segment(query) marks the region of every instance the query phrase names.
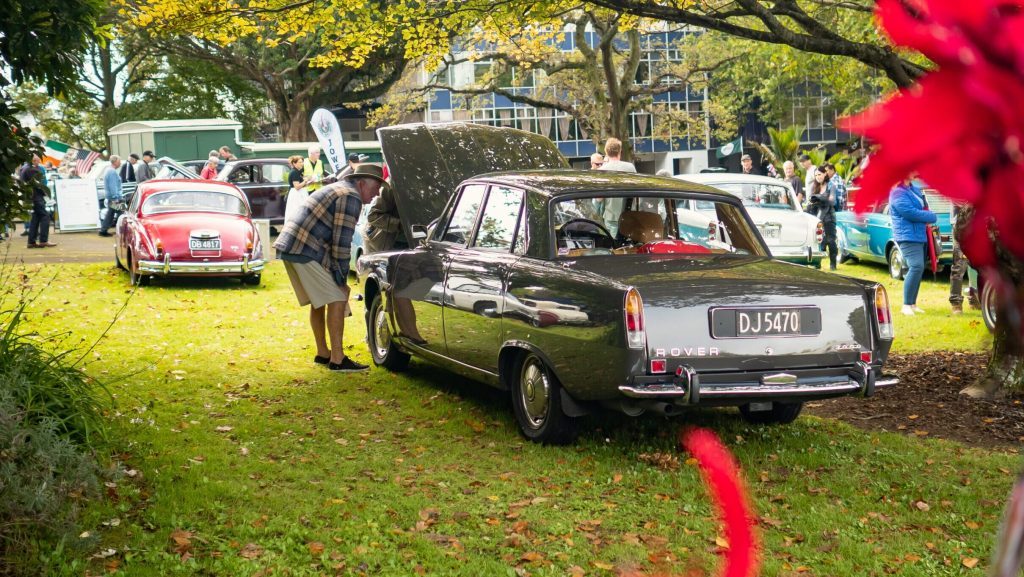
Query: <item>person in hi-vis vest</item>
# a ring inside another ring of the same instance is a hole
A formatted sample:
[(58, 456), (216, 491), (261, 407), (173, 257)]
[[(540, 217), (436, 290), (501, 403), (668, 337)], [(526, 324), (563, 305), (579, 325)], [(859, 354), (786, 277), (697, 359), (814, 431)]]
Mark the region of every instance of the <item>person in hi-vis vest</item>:
[(306, 188), (309, 193), (314, 192), (322, 186), (324, 171), (323, 163), (320, 159), (320, 148), (317, 146), (310, 146), (308, 150), (308, 157), (303, 164), (303, 175), (306, 179), (311, 181)]

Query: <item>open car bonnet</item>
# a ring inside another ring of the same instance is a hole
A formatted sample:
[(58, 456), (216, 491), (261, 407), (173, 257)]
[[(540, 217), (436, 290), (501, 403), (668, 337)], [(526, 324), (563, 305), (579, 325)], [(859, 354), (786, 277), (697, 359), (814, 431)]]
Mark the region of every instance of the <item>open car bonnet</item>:
[(493, 172), (535, 169), (567, 168), (568, 164), (553, 142), (541, 135), (510, 128), (501, 128), (465, 123), (423, 124), (417, 123), (382, 128), (377, 131), (385, 161), (391, 174), (391, 182), (405, 237), (411, 241), (411, 226), (416, 225), (427, 225), (441, 214), (448, 200), (462, 181), (477, 175)]

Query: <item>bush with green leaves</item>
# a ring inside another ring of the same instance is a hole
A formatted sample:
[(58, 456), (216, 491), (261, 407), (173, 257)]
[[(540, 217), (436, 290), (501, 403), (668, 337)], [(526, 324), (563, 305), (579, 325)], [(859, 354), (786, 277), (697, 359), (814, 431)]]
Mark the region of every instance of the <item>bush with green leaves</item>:
[(21, 289), (13, 288), (11, 269), (0, 265), (0, 574), (35, 574), (40, 551), (45, 547), (58, 546), (70, 535), (74, 535), (77, 512), (84, 499), (97, 495), (102, 471), (95, 458), (96, 450), (106, 445), (105, 414), (112, 403), (108, 391), (76, 366), (83, 353), (74, 350), (54, 351), (55, 342), (25, 329), (25, 314), (32, 299)]

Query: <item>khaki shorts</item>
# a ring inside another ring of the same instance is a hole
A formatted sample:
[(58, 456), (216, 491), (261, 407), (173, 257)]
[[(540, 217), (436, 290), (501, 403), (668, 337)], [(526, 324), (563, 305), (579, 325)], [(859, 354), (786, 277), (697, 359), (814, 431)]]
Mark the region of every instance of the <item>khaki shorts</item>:
[(283, 261), (294, 291), (301, 306), (311, 305), (315, 308), (320, 308), (330, 303), (341, 302), (345, 303), (345, 316), (351, 316), (351, 310), (348, 303), (350, 290), (348, 286), (339, 286), (335, 283), (332, 275), (321, 265), (315, 262), (302, 263), (287, 261)]

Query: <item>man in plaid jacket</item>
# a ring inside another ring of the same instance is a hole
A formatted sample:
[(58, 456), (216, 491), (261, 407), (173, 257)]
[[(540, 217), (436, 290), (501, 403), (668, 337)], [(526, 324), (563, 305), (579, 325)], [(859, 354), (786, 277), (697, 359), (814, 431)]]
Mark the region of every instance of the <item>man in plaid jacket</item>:
[[(364, 163), (336, 183), (321, 188), (308, 197), (300, 210), (288, 220), (274, 245), (284, 265), (301, 306), (310, 305), (310, 324), (314, 335), (317, 351), (313, 362), (326, 365), (330, 370), (344, 372), (367, 371), (368, 367), (345, 356), (343, 348), (344, 318), (351, 315), (347, 279), (352, 238), (363, 205), (378, 195), (385, 182), (381, 166)], [(326, 338), (330, 334), (330, 348)]]

